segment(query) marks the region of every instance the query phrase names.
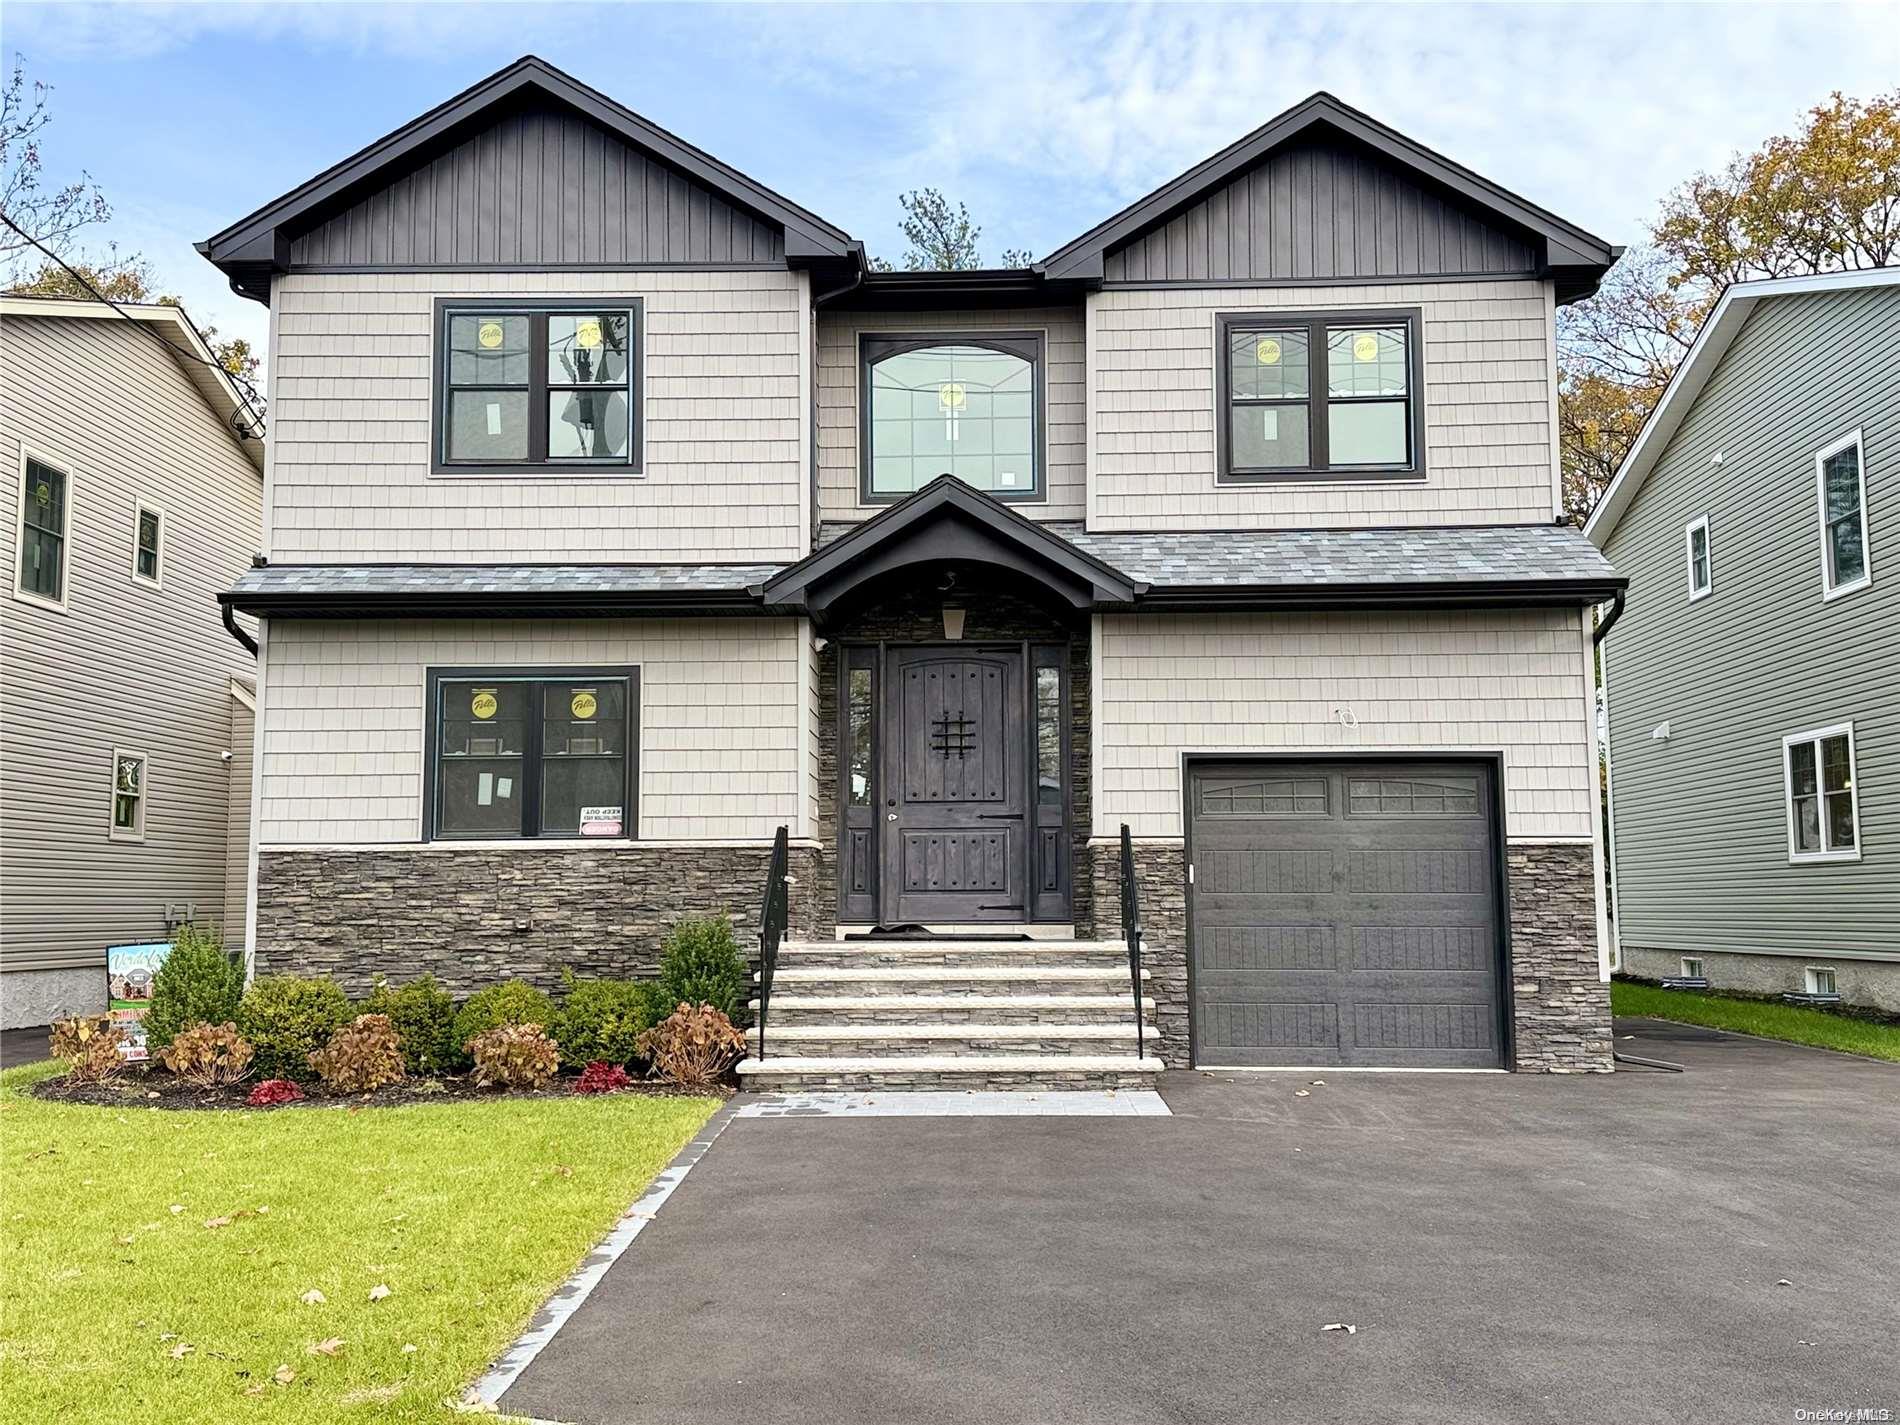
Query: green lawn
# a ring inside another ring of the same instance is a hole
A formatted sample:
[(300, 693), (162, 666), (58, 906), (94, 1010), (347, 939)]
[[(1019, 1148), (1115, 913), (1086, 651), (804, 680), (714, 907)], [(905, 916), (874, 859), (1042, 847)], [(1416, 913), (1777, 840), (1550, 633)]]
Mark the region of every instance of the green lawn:
[(1671, 990), (1617, 980), (1611, 986), (1613, 1012), (1619, 1015), (1647, 1017), (1683, 1022), (1891, 1060), (1900, 1061), (1900, 1026), (1878, 1023), (1798, 1005), (1730, 998), (1693, 991)]
[[(47, 1104), (19, 1092), (54, 1069), (39, 1064), (0, 1075), (0, 1394), (8, 1420), (218, 1422), (448, 1421), (445, 1408), (524, 1327), (534, 1310), (717, 1107), (715, 1099), (629, 1096), (274, 1112), (158, 1111), (131, 1097), (123, 1110)], [(332, 1356), (307, 1351), (332, 1337), (343, 1341)], [(319, 1305), (299, 1301), (313, 1289), (327, 1298)], [(283, 1366), (295, 1374), (287, 1385), (272, 1379)]]

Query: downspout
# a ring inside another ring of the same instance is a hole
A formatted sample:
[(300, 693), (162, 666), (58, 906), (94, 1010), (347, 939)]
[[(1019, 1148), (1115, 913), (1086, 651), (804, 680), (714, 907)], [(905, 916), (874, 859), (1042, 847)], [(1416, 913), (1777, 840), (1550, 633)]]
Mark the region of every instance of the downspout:
[(1593, 644), (1600, 644), (1625, 610), (1626, 590), (1618, 588), (1614, 593), (1612, 607), (1608, 615), (1599, 621), (1593, 635)]
[(230, 603), (221, 601), (221, 608), (223, 624), (232, 637), (242, 645), (255, 660), (259, 653), (259, 644), (235, 621), (235, 610)]

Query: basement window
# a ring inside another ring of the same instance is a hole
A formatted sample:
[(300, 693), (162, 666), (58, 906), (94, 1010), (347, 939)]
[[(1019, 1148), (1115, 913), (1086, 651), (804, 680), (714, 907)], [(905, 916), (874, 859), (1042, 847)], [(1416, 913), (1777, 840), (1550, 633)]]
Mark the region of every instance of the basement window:
[(441, 301), (437, 303), (436, 444), (434, 468), (437, 473), (633, 473), (640, 469), (641, 305), (637, 298), (535, 303)]
[(1680, 975), (1685, 978), (1704, 978), (1703, 960), (1698, 957), (1685, 957), (1680, 958)]
[(1807, 967), (1804, 973), (1805, 993), (1812, 995), (1837, 995), (1836, 973), (1832, 968), (1822, 967)]
[(524, 672), (431, 671), (426, 838), (430, 839), (630, 838), (638, 825), (635, 808), (638, 670), (625, 668)]

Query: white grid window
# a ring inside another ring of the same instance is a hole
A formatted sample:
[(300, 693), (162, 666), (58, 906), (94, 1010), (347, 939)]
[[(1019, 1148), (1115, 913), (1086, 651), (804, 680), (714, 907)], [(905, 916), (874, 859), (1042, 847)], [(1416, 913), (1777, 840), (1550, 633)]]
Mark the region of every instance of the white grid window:
[(1815, 455), (1822, 551), (1824, 598), (1831, 599), (1857, 590), (1871, 583), (1870, 553), (1867, 527), (1863, 439), (1858, 429)]
[(147, 761), (144, 754), (116, 750), (113, 755), (110, 824), (110, 836), (116, 840), (143, 840), (145, 832), (147, 793)]
[(1689, 523), (1685, 529), (1685, 552), (1689, 601), (1693, 602), (1707, 596), (1712, 590), (1712, 559), (1709, 518), (1705, 515)]
[(1789, 736), (1783, 741), (1790, 860), (1798, 861), (1860, 859), (1853, 725), (1846, 723)]

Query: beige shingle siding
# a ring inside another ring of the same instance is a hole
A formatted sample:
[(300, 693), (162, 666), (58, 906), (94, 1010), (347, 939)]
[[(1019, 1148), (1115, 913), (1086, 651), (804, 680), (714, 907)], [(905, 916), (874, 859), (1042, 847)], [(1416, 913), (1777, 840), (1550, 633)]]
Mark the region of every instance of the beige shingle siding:
[[(260, 538), (261, 482), (256, 470), (175, 362), (127, 321), (16, 317), (0, 330), (0, 722), (0, 858), (6, 863), (0, 927), (5, 969), (103, 967), (106, 946), (164, 938), (166, 904), (191, 904), (206, 923), (225, 923), (230, 677), (253, 671), (249, 657), (223, 630), (214, 597), (247, 566)], [(67, 613), (52, 611), (13, 598), (20, 519), (22, 443), (71, 478)], [(141, 843), (108, 838), (113, 749), (148, 756), (146, 837)], [(136, 509), (144, 501), (165, 511), (162, 588), (133, 583), (131, 576)]]
[[(807, 461), (800, 440), (800, 273), (743, 271), (292, 274), (275, 283), (272, 557), (279, 562), (791, 560), (808, 545), (800, 505)], [(432, 310), (437, 297), (484, 295), (521, 299), (589, 295), (636, 296), (644, 300), (643, 473), (637, 476), (431, 476)]]
[(640, 669), (639, 831), (644, 840), (769, 839), (778, 825), (796, 823), (803, 771), (799, 710), (799, 624), (788, 620), (400, 621), (377, 623), (274, 620), (270, 629), (260, 827), (262, 846), (415, 842), (421, 835), (426, 669), (635, 665)]
[[(1543, 522), (1553, 518), (1553, 446), (1550, 343), (1555, 304), (1551, 284), (1531, 279), (1316, 286), (1114, 289), (1090, 297), (1095, 336), (1094, 400), (1096, 443), (1090, 528), (1105, 530)], [(1427, 473), (1424, 480), (1221, 485), (1217, 480), (1215, 314), (1224, 312), (1419, 307), (1422, 312)]]
[(1033, 519), (1082, 519), (1086, 481), (1085, 348), (1082, 308), (1078, 306), (1043, 309), (913, 313), (820, 313), (817, 335), (817, 419), (820, 519), (858, 521), (887, 506), (860, 501), (860, 336), (921, 332), (1041, 332), (1044, 338), (1046, 500), (1012, 502), (1012, 508)]
[[(1752, 312), (1607, 541), (1606, 552), (1630, 581), (1626, 613), (1604, 643), (1613, 765), (1615, 878), (1620, 938), (1628, 946), (1675, 950), (1900, 956), (1900, 475), (1900, 288), (1888, 288), (1769, 297)], [(1784, 736), (1853, 721), (1862, 860), (1790, 864), (1783, 762)], [(1858, 427), (1862, 432), (1871, 586), (1829, 601), (1822, 597), (1822, 535), (1814, 455)], [(1705, 514), (1709, 518), (1712, 593), (1688, 602), (1684, 526)], [(1666, 721), (1669, 738), (1651, 736)]]
[[(1590, 729), (1576, 609), (1459, 612), (1268, 615), (1148, 615), (1101, 618), (1096, 834), (1110, 833), (1126, 820), (1138, 836), (1180, 836), (1181, 824), (1180, 756), (1197, 752), (1285, 752), (1332, 756), (1381, 751), (1472, 749), (1503, 753), (1508, 835), (1514, 839), (1587, 838), (1591, 835)], [(1350, 709), (1358, 726), (1341, 726), (1334, 709)]]

